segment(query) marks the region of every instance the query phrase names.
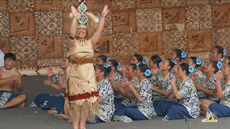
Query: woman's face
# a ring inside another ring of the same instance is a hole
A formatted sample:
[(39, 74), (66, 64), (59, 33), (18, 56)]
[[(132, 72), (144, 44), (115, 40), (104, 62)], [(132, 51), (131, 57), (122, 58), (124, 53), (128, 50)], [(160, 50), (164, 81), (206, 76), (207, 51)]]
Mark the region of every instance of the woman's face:
[(217, 48), (213, 48), (210, 54), (211, 61), (218, 61), (218, 52)]
[(177, 69), (178, 69), (177, 72), (178, 77), (182, 77), (185, 73), (186, 75), (185, 70), (184, 72), (180, 66), (178, 66)]
[(62, 68), (67, 68), (69, 64), (69, 60), (66, 58), (62, 59), (61, 69)]
[(103, 65), (104, 64), (102, 59), (99, 57), (97, 57), (96, 60), (96, 65)]
[(150, 58), (148, 65), (150, 69), (156, 69), (154, 66), (154, 64)]
[(132, 56), (130, 62), (132, 64), (138, 64), (138, 61), (136, 57), (134, 56)]
[(170, 58), (174, 60), (177, 58), (176, 52), (174, 51), (172, 51), (170, 55)]
[(133, 71), (132, 66), (128, 66), (125, 73), (127, 77), (131, 77), (132, 75), (136, 73), (136, 71)]
[(207, 66), (205, 68), (205, 73), (207, 73), (211, 71), (212, 71), (213, 67), (212, 69), (212, 62), (209, 62)]
[(228, 58), (226, 58), (223, 62), (223, 66), (229, 65), (227, 64), (230, 62)]
[(160, 66), (160, 70), (165, 71), (163, 70), (168, 70), (170, 68), (169, 65), (168, 60), (167, 59), (163, 59), (162, 64)]
[(96, 67), (95, 69), (95, 73), (97, 80), (101, 75), (102, 77), (103, 72), (99, 71), (101, 70)]
[(222, 71), (223, 69), (223, 75), (225, 75), (225, 76), (230, 74), (230, 70), (229, 65), (224, 65)]
[(193, 66), (194, 66), (193, 60), (190, 58), (188, 58), (188, 65)]
[(141, 72), (139, 67), (137, 67), (137, 76), (140, 77), (141, 77), (143, 73)]
[(79, 28), (78, 31), (78, 35), (80, 39), (85, 39), (87, 32), (87, 30), (82, 28)]

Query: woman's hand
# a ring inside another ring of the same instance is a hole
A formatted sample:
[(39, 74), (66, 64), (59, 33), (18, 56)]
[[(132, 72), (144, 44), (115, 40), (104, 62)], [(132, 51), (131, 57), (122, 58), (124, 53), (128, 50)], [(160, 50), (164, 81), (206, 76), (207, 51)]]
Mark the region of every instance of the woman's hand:
[(223, 77), (223, 76), (222, 72), (218, 72), (217, 75), (216, 79), (217, 81), (221, 81)]
[(107, 5), (105, 5), (103, 10), (101, 14), (101, 17), (106, 17), (109, 12), (109, 10)]
[(78, 10), (73, 6), (71, 6), (71, 11), (75, 18), (77, 18), (80, 14)]
[(153, 74), (157, 74), (159, 70), (160, 69), (151, 69), (151, 73)]
[(171, 81), (172, 86), (174, 84), (176, 84), (176, 78), (174, 77)]

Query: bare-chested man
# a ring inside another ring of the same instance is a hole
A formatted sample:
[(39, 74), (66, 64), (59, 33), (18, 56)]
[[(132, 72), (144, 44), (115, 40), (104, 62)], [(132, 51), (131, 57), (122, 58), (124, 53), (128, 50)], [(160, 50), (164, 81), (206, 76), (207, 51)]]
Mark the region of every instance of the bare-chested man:
[(11, 53), (7, 53), (4, 57), (4, 67), (0, 67), (0, 109), (3, 109), (15, 107), (24, 107), (24, 103), (26, 99), (26, 95), (24, 94), (16, 93), (12, 92), (14, 91), (14, 87), (16, 87), (18, 91), (22, 91), (23, 90), (23, 86), (21, 76), (21, 74), (14, 68), (15, 64), (16, 58), (15, 54)]

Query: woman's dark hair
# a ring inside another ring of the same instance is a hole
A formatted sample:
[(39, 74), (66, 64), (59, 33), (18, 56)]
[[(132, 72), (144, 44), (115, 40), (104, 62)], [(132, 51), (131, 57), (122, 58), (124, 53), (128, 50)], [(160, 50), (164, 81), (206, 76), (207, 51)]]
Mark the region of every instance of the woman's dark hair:
[(170, 67), (169, 71), (171, 71), (171, 70), (176, 64), (172, 62), (172, 60), (171, 59), (167, 59)]
[(176, 55), (176, 56), (180, 58), (180, 61), (182, 59), (181, 52), (182, 54), (182, 50), (176, 48), (172, 50), (175, 51)]
[(183, 63), (181, 64), (180, 65), (180, 66), (183, 71), (187, 71), (186, 72), (187, 77), (190, 73), (189, 70), (189, 65), (187, 63)]
[(100, 55), (100, 56), (97, 57), (100, 58), (101, 58), (103, 62), (104, 63), (105, 63), (108, 57), (104, 55)]
[(224, 51), (223, 47), (222, 47), (218, 45), (217, 45), (213, 47), (217, 49), (217, 53), (220, 54), (221, 54), (222, 58), (224, 53), (223, 51)]
[(216, 61), (211, 61), (212, 65), (212, 68), (216, 69), (214, 71), (215, 75), (219, 70), (217, 64), (219, 63)]
[(119, 65), (117, 61), (113, 59), (110, 60), (110, 61), (113, 67), (114, 65), (115, 69), (116, 71), (117, 69), (118, 64)]
[(200, 65), (198, 64), (197, 63), (197, 58), (195, 57), (189, 57), (191, 58), (193, 63), (196, 64), (196, 67), (202, 66), (202, 62)]
[(149, 69), (147, 65), (145, 64), (139, 64), (138, 66), (141, 72), (143, 73), (148, 69)]
[(16, 57), (14, 53), (6, 53), (4, 57), (4, 60), (9, 59), (13, 59), (11, 60), (16, 61)]
[(154, 55), (150, 58), (151, 60), (155, 65), (156, 63), (159, 69), (159, 65), (162, 60), (161, 60), (160, 56), (156, 55)]
[(105, 68), (104, 65), (96, 65), (96, 69), (97, 68), (102, 72), (104, 72), (104, 77), (107, 77), (111, 71), (111, 67)]
[(131, 66), (133, 71), (135, 71), (137, 69), (137, 65), (135, 64), (129, 64), (129, 66)]
[(139, 61), (137, 62), (142, 62), (143, 58), (143, 56), (139, 54), (135, 54), (132, 56), (137, 57), (135, 58)]

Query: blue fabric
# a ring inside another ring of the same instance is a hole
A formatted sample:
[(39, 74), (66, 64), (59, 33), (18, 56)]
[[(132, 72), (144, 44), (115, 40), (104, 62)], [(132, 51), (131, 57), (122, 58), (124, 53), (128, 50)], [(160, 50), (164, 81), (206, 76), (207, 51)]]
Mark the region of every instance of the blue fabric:
[(104, 123), (104, 121), (102, 121), (97, 115), (96, 118), (95, 122), (91, 122), (87, 120), (86, 123), (87, 124), (93, 124), (100, 123)]
[(224, 105), (216, 103), (212, 103), (209, 107), (209, 110), (216, 115), (216, 116), (220, 118), (225, 117), (230, 117), (230, 108)]
[(147, 118), (139, 111), (137, 106), (131, 106), (133, 107), (129, 107), (125, 108), (125, 113), (124, 111), (125, 116), (129, 117), (134, 120), (148, 120), (148, 118)]
[(45, 110), (49, 110), (50, 108), (55, 107), (55, 110), (59, 112), (60, 113), (64, 114), (64, 97), (60, 96), (51, 96), (50, 94), (42, 93), (44, 94), (40, 94), (37, 96), (36, 97), (34, 101), (34, 102), (38, 108), (39, 106), (40, 108), (40, 104), (42, 104), (42, 108)]
[[(213, 99), (209, 97), (199, 97), (199, 101), (201, 99), (206, 99), (211, 100)], [(220, 102), (221, 99), (217, 99), (219, 100), (212, 100), (214, 101), (217, 103), (221, 103)]]
[(123, 105), (122, 102), (124, 99), (125, 98), (114, 98), (115, 108), (114, 116), (124, 116), (124, 113), (126, 106)]
[(8, 102), (17, 97), (23, 94), (19, 93), (12, 93), (11, 97), (8, 99)]
[(156, 112), (158, 116), (168, 116), (166, 117), (170, 120), (179, 119), (184, 119), (179, 113), (183, 114), (184, 116), (184, 117), (188, 118), (192, 118), (189, 114), (189, 113), (186, 107), (183, 105), (177, 102), (170, 101), (166, 101), (162, 100), (160, 101), (154, 102), (154, 107)]

